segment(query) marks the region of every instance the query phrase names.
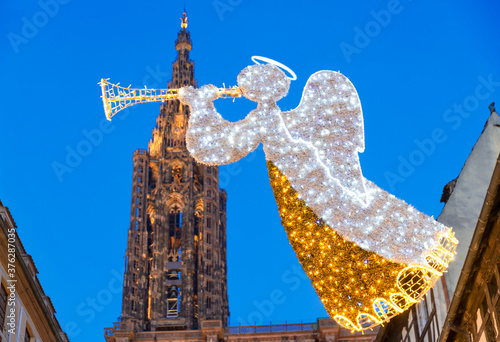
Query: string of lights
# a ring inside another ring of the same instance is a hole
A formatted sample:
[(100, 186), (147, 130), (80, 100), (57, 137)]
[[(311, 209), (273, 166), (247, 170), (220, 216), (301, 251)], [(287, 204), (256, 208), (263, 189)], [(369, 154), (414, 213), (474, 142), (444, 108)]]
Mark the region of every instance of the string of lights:
[(210, 84), (197, 89), (189, 87), (179, 89), (179, 99), (190, 106), (191, 110), (186, 137), (186, 145), (190, 153), (198, 162), (210, 165), (226, 164), (239, 160), (263, 143), (273, 188), (285, 229), (298, 258), (331, 317), (344, 326), (353, 330), (364, 330), (389, 319), (419, 300), (441, 275), (453, 256), (457, 242), (450, 229), (362, 177), (358, 154), (364, 150), (364, 128), (360, 101), (354, 86), (344, 75), (331, 71), (319, 71), (308, 79), (299, 107), (289, 112), (282, 112), (275, 103), (289, 92), (290, 79), (275, 64), (247, 66), (238, 76), (238, 86), (244, 96), (258, 103), (258, 108), (236, 123), (225, 120), (215, 109), (213, 102), (218, 96), (218, 89)]

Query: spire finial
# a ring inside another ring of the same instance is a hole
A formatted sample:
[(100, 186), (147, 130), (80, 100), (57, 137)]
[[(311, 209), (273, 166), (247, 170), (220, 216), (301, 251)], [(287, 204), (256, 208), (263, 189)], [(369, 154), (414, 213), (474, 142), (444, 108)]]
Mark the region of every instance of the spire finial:
[(489, 105), (490, 113), (496, 112), (495, 107), (495, 102), (493, 102)]
[(179, 19), (181, 19), (181, 27), (182, 29), (186, 29), (188, 25), (188, 22), (186, 12), (184, 8), (183, 17)]

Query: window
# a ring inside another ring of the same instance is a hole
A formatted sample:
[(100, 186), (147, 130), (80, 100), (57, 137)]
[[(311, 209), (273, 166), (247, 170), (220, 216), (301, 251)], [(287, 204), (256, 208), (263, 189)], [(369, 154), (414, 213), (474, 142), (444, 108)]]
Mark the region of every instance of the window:
[(497, 293), (498, 289), (495, 273), (494, 275), (494, 272), (489, 282), (488, 283), (488, 288), (491, 300), (493, 301)]
[(206, 240), (207, 244), (211, 244), (212, 242), (211, 233), (207, 232), (206, 236)]
[(210, 198), (211, 198), (212, 192), (211, 194), (211, 190), (207, 190), (207, 197)]
[(495, 330), (493, 326), (491, 316), (489, 317), (485, 325), (485, 331), (487, 338), (488, 341), (498, 341), (495, 336)]
[(28, 329), (29, 329), (27, 324), (26, 327), (24, 339), (24, 342), (30, 342), (31, 338), (31, 336)]
[(139, 249), (140, 248), (136, 247), (135, 246), (134, 251), (135, 256), (139, 256)]
[(207, 292), (212, 292), (212, 281), (208, 280), (207, 279), (206, 288)]
[(211, 264), (207, 264), (206, 267), (206, 274), (207, 276), (211, 276), (212, 274), (212, 268)]
[(197, 212), (196, 214), (195, 212), (194, 223), (194, 234), (195, 236), (199, 234), (200, 218), (201, 214)]
[(0, 331), (3, 331), (4, 327), (5, 316), (6, 312), (7, 300), (7, 293), (6, 289), (3, 284), (1, 284), (0, 295)]
[(132, 311), (135, 311), (136, 309), (135, 301), (133, 300), (132, 299), (131, 306)]
[(207, 248), (206, 254), (206, 258), (207, 260), (211, 260), (212, 258), (212, 253), (210, 248)]
[(206, 171), (207, 171), (208, 174), (211, 174), (211, 167), (207, 167)]
[(498, 300), (497, 300), (495, 308), (496, 315), (496, 319), (499, 320), (500, 320), (500, 299)]
[(179, 312), (180, 293), (178, 288), (175, 286), (168, 288), (167, 309), (167, 317), (177, 317)]
[(209, 217), (207, 217), (206, 223), (206, 227), (210, 229), (211, 229), (211, 218)]
[(212, 298), (208, 297), (207, 296), (206, 303), (207, 310), (211, 310), (211, 303), (212, 305), (211, 300), (211, 299)]
[(207, 203), (207, 212), (210, 213), (211, 213), (211, 203)]
[(484, 297), (482, 302), (481, 303), (481, 308), (480, 306), (482, 317), (486, 317), (486, 316), (488, 312), (488, 308), (487, 301), (486, 297)]
[(181, 215), (182, 215), (180, 211), (177, 207), (175, 207), (171, 209), (169, 215), (169, 227), (172, 228), (180, 228), (181, 226)]
[(427, 322), (428, 318), (428, 313), (427, 304), (428, 296), (429, 296), (431, 292), (430, 292), (424, 296), (422, 301), (415, 306), (416, 308), (418, 320), (419, 335), (422, 335), (423, 330)]
[(178, 315), (178, 298), (176, 297), (172, 298), (168, 298), (167, 301), (167, 317), (177, 317)]

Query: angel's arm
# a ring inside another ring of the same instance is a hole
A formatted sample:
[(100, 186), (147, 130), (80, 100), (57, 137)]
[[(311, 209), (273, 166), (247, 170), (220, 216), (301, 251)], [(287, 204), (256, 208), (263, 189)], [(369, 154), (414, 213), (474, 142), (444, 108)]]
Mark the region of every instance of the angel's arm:
[(256, 148), (260, 142), (258, 130), (248, 118), (235, 122), (230, 122), (222, 118), (215, 108), (213, 102), (218, 96), (218, 89), (212, 85), (208, 85), (197, 89), (190, 87), (182, 88), (179, 94), (179, 99), (185, 104), (190, 105), (190, 116), (186, 136), (186, 144), (190, 153), (197, 161), (205, 164), (218, 165), (226, 164), (237, 161), (245, 156)]

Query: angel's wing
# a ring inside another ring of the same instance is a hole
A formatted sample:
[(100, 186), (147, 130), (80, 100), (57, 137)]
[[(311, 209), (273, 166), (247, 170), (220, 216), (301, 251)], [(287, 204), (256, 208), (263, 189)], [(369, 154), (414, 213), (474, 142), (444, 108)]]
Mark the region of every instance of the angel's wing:
[(341, 186), (362, 196), (366, 193), (365, 184), (360, 167), (358, 153), (364, 151), (364, 132), (362, 112), (359, 97), (352, 83), (342, 74), (332, 71), (319, 71), (312, 75), (308, 80), (303, 92), (301, 101), (296, 109), (283, 113), (283, 119), (292, 138), (306, 141), (315, 147), (317, 156), (329, 171), (332, 177), (338, 180)]

